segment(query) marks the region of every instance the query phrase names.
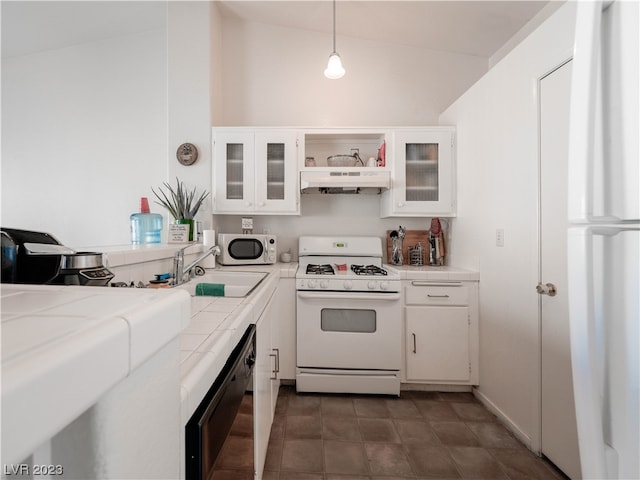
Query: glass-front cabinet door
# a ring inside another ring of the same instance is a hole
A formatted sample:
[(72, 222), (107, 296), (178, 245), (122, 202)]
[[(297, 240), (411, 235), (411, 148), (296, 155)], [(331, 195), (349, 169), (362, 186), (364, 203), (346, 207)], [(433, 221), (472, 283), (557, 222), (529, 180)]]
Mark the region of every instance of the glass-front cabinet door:
[(255, 133), (255, 145), (256, 167), (255, 171), (256, 189), (256, 212), (275, 213), (298, 213), (297, 149), (297, 133), (293, 131), (267, 131)]
[(297, 174), (297, 132), (290, 130), (274, 130), (240, 129), (236, 130), (214, 129), (213, 133), (214, 143), (213, 150), (214, 154), (213, 183), (215, 190), (213, 212), (220, 214), (266, 213), (299, 214), (299, 196)]
[(453, 216), (455, 211), (453, 172), (453, 129), (445, 128), (427, 128), (412, 130), (395, 130), (394, 135), (394, 143), (392, 188), (383, 205), (383, 216)]
[(254, 162), (254, 136), (252, 132), (234, 132), (226, 131), (214, 133), (214, 175), (213, 184), (215, 188), (213, 211), (217, 213), (234, 213), (253, 210), (255, 201), (254, 182), (255, 169)]

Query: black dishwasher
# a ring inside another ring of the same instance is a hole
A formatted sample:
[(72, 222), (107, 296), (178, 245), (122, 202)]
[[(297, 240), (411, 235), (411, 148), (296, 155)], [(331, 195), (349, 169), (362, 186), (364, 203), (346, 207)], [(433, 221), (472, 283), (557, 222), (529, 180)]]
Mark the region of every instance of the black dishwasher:
[[(256, 326), (253, 324), (248, 327), (240, 341), (233, 351), (222, 370), (185, 427), (185, 472), (186, 480), (206, 480), (212, 478), (213, 473), (217, 468), (218, 459), (247, 393), (247, 388), (252, 378), (253, 366), (255, 362)], [(254, 440), (251, 435), (251, 446)], [(250, 453), (253, 460), (252, 447)]]

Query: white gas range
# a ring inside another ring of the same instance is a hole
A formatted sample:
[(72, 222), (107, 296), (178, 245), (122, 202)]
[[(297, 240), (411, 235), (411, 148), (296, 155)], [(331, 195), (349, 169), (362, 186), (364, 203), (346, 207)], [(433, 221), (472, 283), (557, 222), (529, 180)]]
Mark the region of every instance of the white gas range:
[(352, 236), (338, 237), (332, 236), (304, 236), (299, 238), (299, 267), (296, 276), (296, 290), (313, 291), (346, 291), (369, 292), (400, 292), (400, 279), (397, 272), (383, 268), (382, 259), (382, 245), (379, 237)]
[(382, 266), (383, 251), (381, 239), (377, 237), (355, 236), (304, 236), (299, 238), (299, 265), (296, 277), (297, 299), (297, 361), (296, 384), (298, 391), (317, 392), (388, 394), (399, 395), (402, 333), (401, 286), (399, 274)]

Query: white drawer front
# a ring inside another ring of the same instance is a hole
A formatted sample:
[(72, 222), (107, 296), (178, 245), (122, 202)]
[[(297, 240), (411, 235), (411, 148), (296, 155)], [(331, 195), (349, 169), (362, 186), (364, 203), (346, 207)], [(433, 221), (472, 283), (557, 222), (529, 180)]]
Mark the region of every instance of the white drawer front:
[(405, 288), (405, 303), (408, 305), (468, 305), (469, 301), (469, 291), (468, 287), (462, 284), (456, 283), (449, 284), (432, 282), (418, 281), (413, 281)]

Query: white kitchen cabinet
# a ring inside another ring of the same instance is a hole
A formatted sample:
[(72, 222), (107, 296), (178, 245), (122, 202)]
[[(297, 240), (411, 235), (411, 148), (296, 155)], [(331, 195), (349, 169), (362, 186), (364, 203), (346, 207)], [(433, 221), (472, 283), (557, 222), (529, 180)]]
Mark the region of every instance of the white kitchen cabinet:
[(275, 309), (276, 309), (275, 320), (274, 341), (279, 353), (279, 373), (278, 375), (281, 380), (295, 380), (296, 368), (296, 297), (295, 278), (286, 277), (279, 280)]
[(393, 133), (393, 146), (391, 159), (392, 173), (391, 188), (383, 194), (381, 208), (381, 217), (400, 216), (455, 216), (454, 128), (450, 127), (429, 127), (418, 129), (396, 129)]
[(405, 287), (405, 381), (419, 383), (473, 385), (478, 383), (478, 328), (477, 305), (477, 282), (445, 282), (407, 281)]
[(275, 409), (279, 387), (278, 368), (279, 361), (278, 352), (273, 346), (275, 316), (277, 311), (275, 307), (277, 295), (277, 289), (275, 290), (256, 324), (256, 362), (254, 368), (253, 398), (254, 406), (254, 465), (257, 480), (262, 478), (266, 457), (267, 450)]
[(469, 380), (471, 367), (470, 363), (469, 340), (470, 323), (468, 309), (464, 307), (422, 307), (412, 306), (406, 308), (406, 314), (407, 336), (406, 340), (407, 356), (407, 380), (432, 381), (436, 382), (445, 381), (460, 381), (465, 382)]
[(297, 131), (285, 129), (213, 129), (213, 183), (214, 187), (213, 204), (213, 213), (220, 214), (300, 214), (297, 172)]

